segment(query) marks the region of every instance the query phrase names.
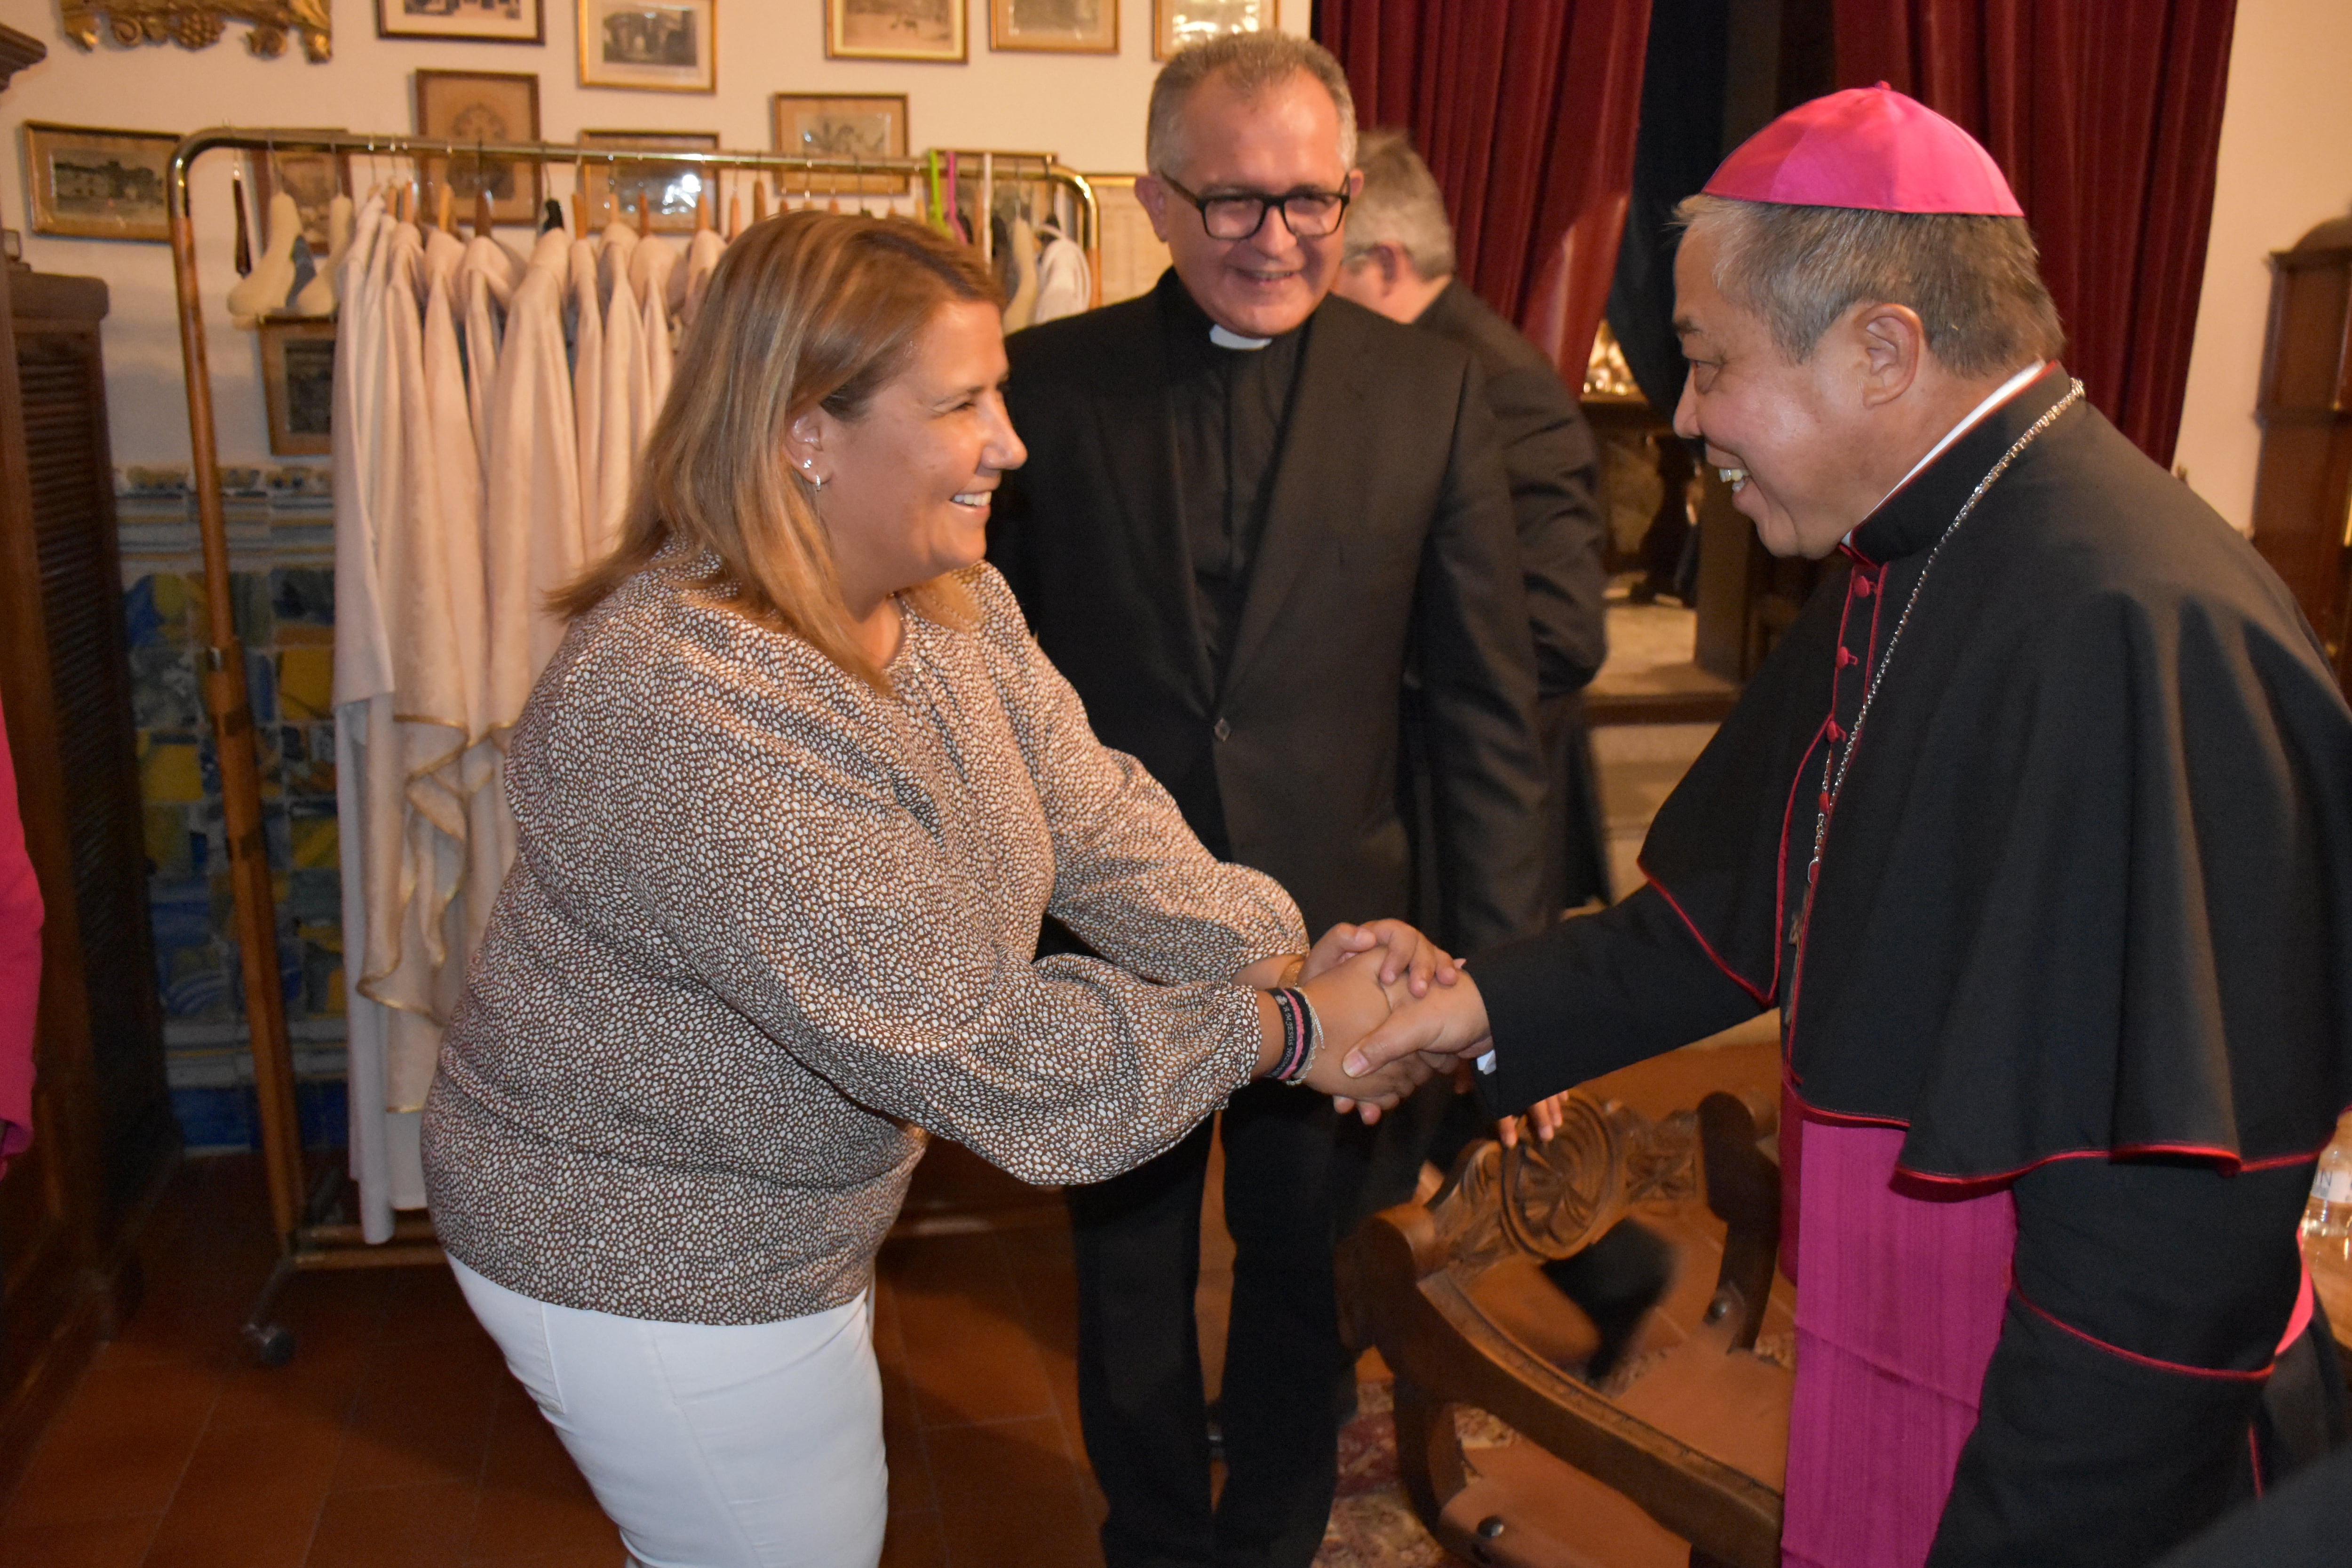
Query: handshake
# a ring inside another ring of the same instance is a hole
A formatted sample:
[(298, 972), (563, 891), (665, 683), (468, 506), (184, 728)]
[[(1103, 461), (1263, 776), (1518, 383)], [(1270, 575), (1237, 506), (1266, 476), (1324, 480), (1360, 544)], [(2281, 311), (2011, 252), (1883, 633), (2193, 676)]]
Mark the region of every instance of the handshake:
[[(1368, 1124), (1395, 1107), (1423, 1082), (1490, 1048), (1489, 1027), (1483, 1001), (1465, 969), (1412, 926), (1394, 920), (1333, 926), (1306, 955), (1284, 955), (1252, 965), (1235, 977), (1262, 990), (1292, 986), (1305, 994), (1322, 1032), (1322, 1044), (1298, 1082), (1333, 1097), (1341, 1112), (1354, 1109)], [(1281, 1026), (1275, 1005), (1262, 997), (1259, 1006), (1266, 1036), (1257, 1071), (1269, 1075), (1280, 1058)]]

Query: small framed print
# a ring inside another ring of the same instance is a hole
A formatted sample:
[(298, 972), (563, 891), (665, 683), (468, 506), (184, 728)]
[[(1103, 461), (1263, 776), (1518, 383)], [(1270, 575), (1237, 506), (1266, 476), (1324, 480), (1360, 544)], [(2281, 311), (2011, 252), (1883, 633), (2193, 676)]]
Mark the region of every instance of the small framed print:
[(825, 0), (826, 34), (824, 49), (828, 58), (961, 63), (968, 59), (965, 0)]
[(579, 0), (580, 85), (586, 87), (711, 93), (716, 91), (715, 0)]
[(544, 0), (375, 0), (376, 31), (379, 38), (541, 44), (545, 42)]
[(1154, 58), (1164, 60), (1186, 46), (1231, 34), (1276, 30), (1278, 24), (1278, 0), (1154, 0)]
[(264, 319), (258, 330), (270, 451), (276, 456), (313, 456), (329, 454), (331, 449), (331, 418), (333, 401), (335, 325), (331, 319)]
[[(772, 100), (772, 140), (775, 152), (817, 158), (884, 160), (908, 156), (908, 95), (778, 94)], [(900, 172), (892, 170), (848, 173), (778, 171), (776, 185), (780, 193), (788, 189), (815, 195), (903, 193), (908, 178)]]
[(179, 141), (177, 135), (70, 126), (27, 121), (21, 127), (31, 228), (35, 233), (68, 237), (169, 242), (166, 193), (170, 161)]
[(990, 46), (992, 50), (1118, 54), (1118, 0), (991, 0)]
[[(350, 189), (349, 154), (320, 150), (271, 149), (252, 154), (256, 200), (258, 212), (267, 214), (275, 192), (281, 189), (293, 197), (301, 216), (302, 235), (321, 264), (330, 250), (329, 213), (333, 197)], [(287, 132), (290, 136), (341, 134), (339, 131)]]
[[(716, 207), (715, 174), (695, 163), (655, 159), (608, 165), (590, 163), (582, 166), (582, 186), (591, 212), (604, 211), (611, 201), (610, 217), (646, 206), (651, 214), (651, 227), (656, 231), (690, 232), (694, 226), (698, 205), (705, 191), (712, 191)], [(582, 132), (578, 140), (583, 147), (623, 149), (716, 151), (720, 141), (716, 133), (591, 130)]]
[[(530, 73), (467, 72), (421, 69), (415, 72), (416, 132), (421, 137), (461, 142), (525, 142), (539, 140), (538, 78)], [(425, 179), (435, 184), (446, 183), (461, 205), (469, 204), (478, 192), (488, 192), (496, 222), (537, 226), (543, 172), (538, 163), (462, 154), (446, 159), (432, 157), (419, 159)]]

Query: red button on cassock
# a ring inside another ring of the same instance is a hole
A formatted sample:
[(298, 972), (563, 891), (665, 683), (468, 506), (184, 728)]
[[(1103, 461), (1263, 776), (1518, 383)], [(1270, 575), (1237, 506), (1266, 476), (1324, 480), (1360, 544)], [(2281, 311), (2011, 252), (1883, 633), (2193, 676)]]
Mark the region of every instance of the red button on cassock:
[(1840, 668), (1848, 668), (1857, 662), (1857, 657), (1850, 648), (1841, 645), (1837, 650), (1835, 664)]
[(1854, 596), (1867, 598), (1873, 591), (1873, 584), (1871, 580), (1857, 574), (1853, 580), (1853, 593)]

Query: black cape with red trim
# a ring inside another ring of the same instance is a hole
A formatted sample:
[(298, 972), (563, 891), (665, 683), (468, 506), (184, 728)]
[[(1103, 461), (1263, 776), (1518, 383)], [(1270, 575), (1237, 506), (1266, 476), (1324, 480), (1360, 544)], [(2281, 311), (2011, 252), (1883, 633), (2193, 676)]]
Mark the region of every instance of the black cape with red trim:
[[(1990, 1178), (2082, 1151), (2201, 1154), (2226, 1168), (2312, 1158), (2352, 1094), (2352, 721), (2318, 644), (2285, 588), (2243, 540), (2084, 403), (2064, 410), (2016, 460), (1941, 550), (1898, 640), (1894, 627), (1936, 541), (2002, 452), (2067, 393), (2055, 365), (1948, 447), (1868, 520), (1654, 821), (1642, 858), (1651, 886), (1612, 910), (1473, 960), (1499, 1047), (1486, 1098), (1504, 1110), (1778, 1003), (1796, 1092), (1826, 1114), (1907, 1126), (1902, 1166), (1928, 1178)], [(1830, 822), (1810, 914), (1802, 900), (1832, 728), (1884, 658), (1886, 667)]]

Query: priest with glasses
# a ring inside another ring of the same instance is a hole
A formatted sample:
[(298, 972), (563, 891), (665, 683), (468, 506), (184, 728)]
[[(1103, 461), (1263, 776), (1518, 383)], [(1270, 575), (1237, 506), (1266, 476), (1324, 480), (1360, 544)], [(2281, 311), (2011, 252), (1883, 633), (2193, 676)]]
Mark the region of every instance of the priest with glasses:
[[(1342, 259), (1357, 139), (1346, 78), (1328, 51), (1291, 35), (1252, 33), (1181, 50), (1154, 82), (1139, 196), (1173, 262), (1150, 295), (1013, 336), (1006, 402), (1031, 455), (1000, 490), (989, 552), (1104, 742), (1140, 759), (1213, 852), (1274, 876), (1315, 927), (1433, 908), (1435, 934), (1449, 944), (1490, 945), (1538, 928), (1544, 773), (1534, 724), (1536, 674), (1507, 482), (1478, 371), (1465, 350), (1329, 295)], [(1321, 1542), (1334, 1491), (1338, 1415), (1353, 1388), (1338, 1333), (1331, 1261), (1338, 1176), (1330, 1102), (1244, 1088), (1219, 1116), (1234, 1278), (1218, 1426), (1228, 1479), (1212, 1504), (1210, 1435), (1193, 1308), (1209, 1127), (1137, 1172), (1070, 1193), (1079, 1295), (1079, 1395), (1086, 1446), (1109, 1505), (1102, 1540), (1109, 1568), (1170, 1564), (1307, 1568)], [(1412, 844), (1398, 804), (1400, 711), (1408, 661), (1417, 669), (1434, 773), (1437, 899), (1413, 900)]]

